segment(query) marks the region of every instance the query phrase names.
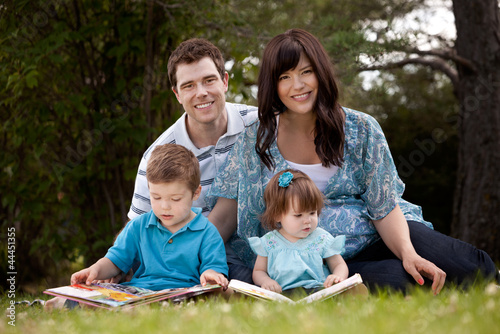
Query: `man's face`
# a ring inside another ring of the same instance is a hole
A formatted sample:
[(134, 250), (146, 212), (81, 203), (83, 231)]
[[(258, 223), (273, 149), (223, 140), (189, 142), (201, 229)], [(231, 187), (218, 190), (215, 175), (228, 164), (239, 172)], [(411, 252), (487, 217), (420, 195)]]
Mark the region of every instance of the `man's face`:
[(180, 104), (182, 104), (189, 118), (189, 122), (194, 122), (208, 125), (212, 123), (216, 124), (217, 121), (225, 117), (224, 111), (225, 109), (225, 94), (228, 88), (228, 76), (227, 72), (222, 79), (214, 63), (208, 56), (198, 61), (190, 64), (183, 63), (178, 65), (176, 73), (177, 85), (173, 90)]

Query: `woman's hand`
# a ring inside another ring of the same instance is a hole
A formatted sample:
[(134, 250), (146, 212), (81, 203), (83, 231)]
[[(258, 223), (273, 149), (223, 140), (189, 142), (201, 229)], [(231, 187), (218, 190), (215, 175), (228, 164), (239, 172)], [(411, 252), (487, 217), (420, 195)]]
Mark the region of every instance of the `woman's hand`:
[(421, 257), (416, 253), (412, 256), (408, 256), (403, 258), (402, 262), (405, 269), (415, 280), (418, 284), (423, 285), (424, 281), (423, 276), (433, 281), (432, 290), (435, 296), (441, 291), (444, 285), (446, 277), (446, 273), (438, 267), (433, 263)]
[(415, 280), (418, 284), (423, 285), (424, 281), (422, 275), (427, 278), (433, 280), (432, 289), (435, 295), (439, 293), (445, 284), (446, 273), (431, 262), (423, 258), (417, 254), (411, 242), (408, 224), (398, 204), (386, 217), (379, 220), (374, 221), (375, 226), (382, 239), (387, 246), (402, 262), (404, 268)]

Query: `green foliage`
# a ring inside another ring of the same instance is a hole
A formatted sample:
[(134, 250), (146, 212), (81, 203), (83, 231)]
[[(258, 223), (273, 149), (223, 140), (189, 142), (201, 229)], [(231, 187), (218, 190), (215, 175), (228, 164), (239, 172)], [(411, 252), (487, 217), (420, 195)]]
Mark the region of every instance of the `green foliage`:
[[(2, 129), (0, 139), (2, 206), (0, 217), (3, 232), (10, 226), (16, 227), (17, 263), (30, 270), (21, 270), (17, 280), (23, 283), (35, 282), (46, 276), (51, 268), (57, 268), (83, 254), (87, 265), (102, 256), (126, 220), (136, 172), (141, 155), (152, 140), (178, 117), (180, 108), (169, 89), (166, 73), (166, 63), (169, 53), (180, 42), (211, 21), (203, 15), (208, 12), (215, 13), (216, 5), (202, 1), (191, 1), (182, 6), (166, 3), (163, 8), (150, 2), (120, 1), (53, 1), (45, 2), (9, 1), (0, 7), (2, 18), (0, 22), (0, 101)], [(2, 272), (6, 271), (2, 261)]]

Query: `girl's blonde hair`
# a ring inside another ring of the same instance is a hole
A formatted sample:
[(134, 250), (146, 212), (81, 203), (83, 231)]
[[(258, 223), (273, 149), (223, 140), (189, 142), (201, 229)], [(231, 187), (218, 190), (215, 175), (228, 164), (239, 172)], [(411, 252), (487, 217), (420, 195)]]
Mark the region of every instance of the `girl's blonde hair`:
[[(271, 230), (279, 229), (278, 221), (282, 215), (286, 214), (293, 204), (293, 209), (301, 212), (308, 211), (318, 211), (318, 216), (324, 205), (324, 196), (309, 176), (300, 171), (292, 169), (288, 169), (280, 172), (273, 176), (266, 187), (264, 193), (264, 199), (266, 206), (265, 212), (261, 216), (261, 222), (266, 229)], [(279, 185), (279, 177), (288, 171), (294, 175), (288, 186), (284, 187)]]

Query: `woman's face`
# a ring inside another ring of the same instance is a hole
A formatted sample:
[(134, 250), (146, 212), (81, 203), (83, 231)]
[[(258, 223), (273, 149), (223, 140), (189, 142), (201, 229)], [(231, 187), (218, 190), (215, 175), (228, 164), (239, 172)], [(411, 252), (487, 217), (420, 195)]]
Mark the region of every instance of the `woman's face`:
[(281, 74), (278, 80), (278, 95), (283, 104), (287, 107), (288, 111), (303, 114), (312, 112), (316, 101), (318, 89), (318, 80), (308, 57), (303, 52), (296, 67)]

